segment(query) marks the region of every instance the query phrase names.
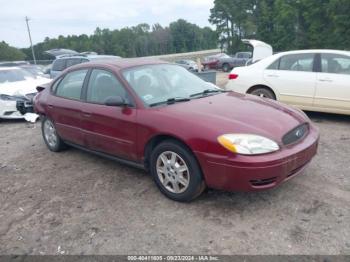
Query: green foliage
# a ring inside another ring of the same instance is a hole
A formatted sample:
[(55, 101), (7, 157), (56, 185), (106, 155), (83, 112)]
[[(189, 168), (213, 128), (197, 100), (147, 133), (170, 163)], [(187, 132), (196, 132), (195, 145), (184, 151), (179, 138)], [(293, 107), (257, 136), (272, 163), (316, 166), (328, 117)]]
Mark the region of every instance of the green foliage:
[(22, 51), (16, 48), (10, 46), (6, 43), (3, 41), (1, 42), (0, 43), (0, 61), (11, 61), (20, 60), (24, 60), (26, 56)]
[(255, 38), (269, 43), (273, 46), (275, 51), (280, 51), (293, 49), (318, 48), (350, 49), (350, 0), (215, 0), (209, 20), (212, 24), (216, 25), (217, 31), (220, 36), (220, 40), (225, 43), (229, 52), (237, 51), (241, 38)]
[[(62, 36), (52, 39), (46, 38), (43, 42), (39, 43), (34, 46), (36, 54), (38, 60), (49, 59), (53, 58), (44, 54), (44, 51), (55, 48), (65, 48), (75, 50), (79, 52), (90, 51), (94, 51), (100, 54), (116, 55), (124, 57), (136, 57), (165, 54), (177, 52), (186, 52), (216, 48), (217, 44), (217, 35), (211, 28), (207, 27), (201, 28), (182, 19), (170, 24), (169, 27), (163, 27), (158, 24), (151, 26), (147, 24), (140, 24), (136, 26), (123, 28), (119, 30), (113, 30), (96, 28), (95, 33), (89, 36), (84, 34), (80, 35)], [(32, 59), (30, 47), (22, 50), (27, 55), (28, 59)]]

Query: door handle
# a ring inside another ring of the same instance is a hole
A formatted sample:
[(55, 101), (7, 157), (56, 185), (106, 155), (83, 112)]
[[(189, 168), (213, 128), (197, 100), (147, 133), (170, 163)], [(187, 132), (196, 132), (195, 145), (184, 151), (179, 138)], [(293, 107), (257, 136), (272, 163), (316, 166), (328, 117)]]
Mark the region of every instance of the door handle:
[(270, 74), (266, 76), (271, 77), (279, 78), (278, 77), (280, 76), (276, 75)]
[(320, 82), (333, 82), (333, 80), (329, 79), (319, 79)]

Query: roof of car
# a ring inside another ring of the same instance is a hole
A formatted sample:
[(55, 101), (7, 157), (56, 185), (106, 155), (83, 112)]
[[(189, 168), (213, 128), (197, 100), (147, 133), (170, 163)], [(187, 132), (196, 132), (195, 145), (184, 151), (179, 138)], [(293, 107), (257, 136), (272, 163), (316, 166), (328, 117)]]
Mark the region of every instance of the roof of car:
[(120, 56), (108, 55), (98, 55), (92, 54), (94, 55), (87, 54), (89, 55), (79, 54), (72, 54), (74, 55), (69, 54), (69, 55), (66, 54), (64, 55), (57, 56), (56, 60), (67, 59), (72, 59), (76, 58), (80, 59), (84, 58), (89, 60), (102, 59), (106, 58), (110, 59), (117, 58), (121, 58)]
[(18, 70), (20, 69), (20, 67), (10, 66), (6, 66), (8, 67), (2, 66), (4, 67), (0, 67), (0, 71), (3, 70), (15, 70), (13, 69)]
[(342, 50), (324, 49), (307, 49), (303, 50), (293, 50), (284, 52), (280, 52), (276, 54), (289, 54), (306, 53), (332, 53), (345, 54), (349, 55), (350, 53), (350, 51)]
[(168, 62), (157, 59), (151, 58), (123, 58), (119, 59), (106, 59), (96, 60), (80, 64), (73, 66), (74, 68), (81, 67), (88, 67), (94, 65), (94, 66), (99, 65), (107, 65), (115, 67), (120, 69), (146, 65), (161, 64), (169, 64)]

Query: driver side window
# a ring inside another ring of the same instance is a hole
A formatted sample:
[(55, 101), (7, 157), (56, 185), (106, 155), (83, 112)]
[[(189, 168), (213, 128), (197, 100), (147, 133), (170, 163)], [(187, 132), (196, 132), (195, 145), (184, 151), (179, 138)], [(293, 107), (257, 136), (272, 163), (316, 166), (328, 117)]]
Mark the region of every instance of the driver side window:
[(100, 104), (104, 104), (107, 98), (114, 96), (119, 96), (126, 99), (126, 91), (122, 85), (114, 75), (110, 72), (103, 70), (97, 69), (93, 69), (90, 77), (87, 92), (87, 102), (97, 103)]

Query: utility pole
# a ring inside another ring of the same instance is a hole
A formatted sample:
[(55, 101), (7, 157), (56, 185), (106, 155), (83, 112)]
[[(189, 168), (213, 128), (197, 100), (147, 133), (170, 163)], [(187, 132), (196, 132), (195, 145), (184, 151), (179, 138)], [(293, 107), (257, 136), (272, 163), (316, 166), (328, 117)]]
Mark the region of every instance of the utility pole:
[(26, 15), (25, 19), (27, 27), (29, 38), (32, 52), (33, 60), (34, 60), (34, 64), (36, 64), (36, 59), (33, 44), (32, 46), (32, 42), (30, 30), (28, 22), (30, 20)]

